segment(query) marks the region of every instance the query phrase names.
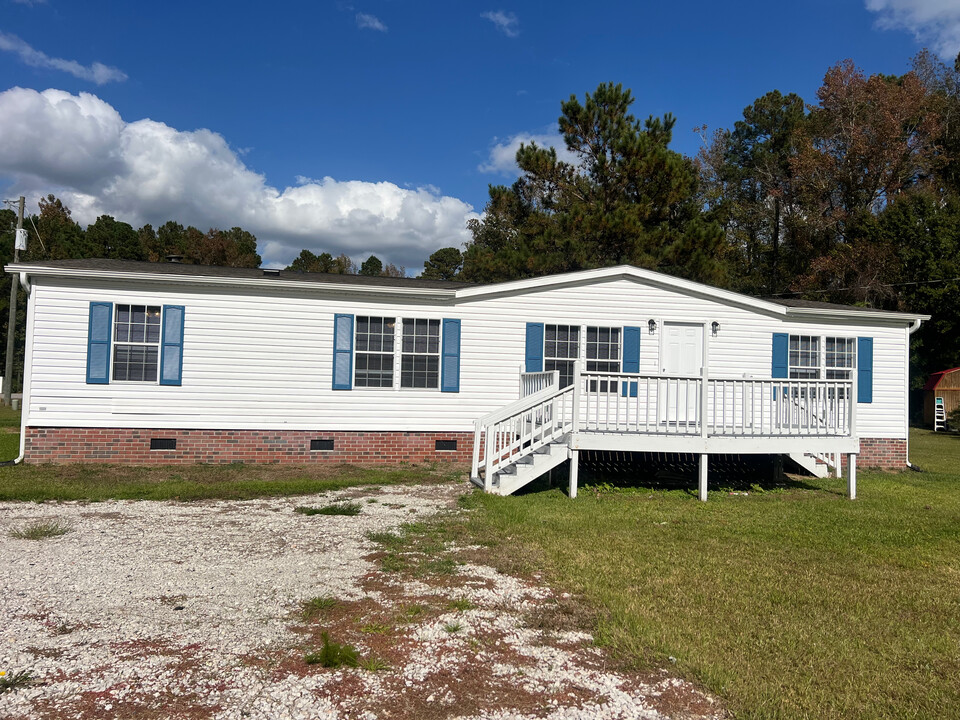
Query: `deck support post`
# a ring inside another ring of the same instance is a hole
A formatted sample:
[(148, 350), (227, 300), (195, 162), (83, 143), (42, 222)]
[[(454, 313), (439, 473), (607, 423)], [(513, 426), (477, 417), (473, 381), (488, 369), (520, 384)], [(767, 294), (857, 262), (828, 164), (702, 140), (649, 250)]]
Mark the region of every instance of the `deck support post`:
[(707, 501), (708, 488), (708, 454), (701, 454), (699, 462), (699, 482), (698, 497), (700, 501), (705, 502)]
[(570, 498), (574, 500), (577, 496), (578, 478), (579, 450), (570, 450), (569, 484), (569, 489), (568, 493)]
[(783, 477), (783, 455), (779, 453), (773, 455), (774, 462), (773, 465), (773, 477), (772, 479), (775, 484), (780, 482)]
[(856, 499), (856, 460), (857, 456), (854, 452), (847, 455), (848, 461), (848, 495), (851, 500)]

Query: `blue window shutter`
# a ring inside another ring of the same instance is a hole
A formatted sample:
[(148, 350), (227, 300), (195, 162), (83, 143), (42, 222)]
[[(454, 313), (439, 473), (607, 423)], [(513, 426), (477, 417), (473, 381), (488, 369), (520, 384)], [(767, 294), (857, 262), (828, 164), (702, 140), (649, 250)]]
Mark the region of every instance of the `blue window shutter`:
[(525, 358), (526, 372), (539, 372), (543, 371), (544, 329), (544, 323), (527, 323), (526, 328), (526, 345)]
[[(640, 367), (640, 350), (641, 328), (637, 327), (623, 327), (623, 354), (622, 371), (625, 373), (639, 373)], [(629, 382), (629, 397), (637, 397), (637, 382)], [(628, 395), (627, 388), (628, 383), (623, 382), (622, 394), (625, 398)]]
[(441, 379), (441, 392), (459, 392), (460, 386), (460, 353), (461, 321), (457, 319), (443, 319), (442, 324), (443, 329), (442, 346)]
[(772, 347), (772, 378), (788, 378), (789, 342), (789, 335), (785, 333), (774, 333)]
[(108, 384), (110, 375), (111, 342), (113, 306), (111, 302), (90, 302), (89, 311), (86, 384)]
[(857, 347), (857, 363), (858, 403), (872, 403), (873, 367), (873, 337), (859, 337)]
[(164, 305), (163, 310), (163, 319), (159, 385), (182, 385), (182, 362), (184, 311), (184, 306)]
[(333, 375), (332, 390), (352, 390), (352, 365), (354, 316), (350, 314), (335, 314), (334, 321), (333, 362)]

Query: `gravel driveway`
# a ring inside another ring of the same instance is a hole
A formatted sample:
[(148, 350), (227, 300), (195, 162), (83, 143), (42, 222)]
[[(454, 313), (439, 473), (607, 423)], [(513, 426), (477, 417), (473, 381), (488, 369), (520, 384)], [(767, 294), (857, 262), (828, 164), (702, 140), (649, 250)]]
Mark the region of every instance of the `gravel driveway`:
[[(310, 497), (204, 502), (0, 503), (0, 671), (29, 670), (36, 681), (0, 695), (0, 718), (244, 718), (270, 720), (289, 718), (691, 718), (724, 716), (715, 700), (665, 672), (639, 675), (614, 671), (589, 634), (563, 626), (563, 597), (538, 581), (501, 574), (477, 560), (477, 550), (447, 547), (413, 574), (407, 557), (393, 573), (382, 570), (384, 552), (366, 536), (453, 509), (463, 487), (448, 484), (354, 489)], [(318, 649), (324, 635), (354, 646), (368, 667), (329, 668), (304, 662), (305, 653)], [(72, 527), (65, 535), (38, 540), (14, 539), (9, 531), (39, 520), (60, 520)], [(321, 506), (347, 498), (362, 506), (359, 516), (295, 514), (296, 506)], [(302, 611), (304, 601), (319, 597), (337, 599), (308, 618)]]

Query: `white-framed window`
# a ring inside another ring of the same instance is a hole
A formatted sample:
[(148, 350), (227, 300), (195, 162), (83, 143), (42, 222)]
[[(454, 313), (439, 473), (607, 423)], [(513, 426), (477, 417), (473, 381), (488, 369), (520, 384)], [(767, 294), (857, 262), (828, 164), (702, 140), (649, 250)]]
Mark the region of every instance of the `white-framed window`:
[(597, 327), (586, 327), (586, 370), (596, 372), (609, 372), (618, 373), (621, 369), (621, 328)]
[(851, 380), (856, 366), (856, 338), (827, 336), (789, 335), (789, 379), (798, 379)]
[(544, 332), (544, 371), (559, 371), (560, 388), (567, 387), (573, 383), (574, 362), (580, 357), (580, 327), (568, 325), (545, 325)]
[(402, 327), (401, 388), (435, 389), (439, 388), (440, 374), (440, 319), (412, 319), (404, 318)]
[(819, 379), (821, 376), (820, 337), (805, 335), (789, 335), (789, 379)]
[(157, 382), (160, 352), (161, 326), (161, 306), (128, 304), (115, 304), (114, 309), (114, 324), (112, 356), (112, 380), (120, 382)]
[(356, 316), (354, 346), (354, 387), (418, 389), (440, 389), (441, 323), (440, 319), (405, 318), (372, 316)]
[[(560, 371), (560, 387), (566, 387), (573, 383), (574, 362), (579, 359), (585, 361), (584, 368), (586, 372), (620, 372), (622, 365), (622, 329), (618, 327), (555, 325), (544, 325), (544, 371)], [(603, 383), (602, 391), (607, 392), (606, 383)]]
[(856, 365), (856, 338), (828, 337), (825, 340), (825, 375), (826, 379), (850, 380)]
[[(621, 369), (622, 348), (620, 328), (602, 327), (586, 327), (586, 372), (606, 372), (619, 373)], [(615, 392), (617, 388), (617, 382), (600, 381), (599, 392)], [(592, 381), (590, 391), (596, 390)]]
[(358, 316), (356, 320), (355, 351), (355, 375), (354, 382), (356, 387), (388, 388), (393, 387), (396, 317)]

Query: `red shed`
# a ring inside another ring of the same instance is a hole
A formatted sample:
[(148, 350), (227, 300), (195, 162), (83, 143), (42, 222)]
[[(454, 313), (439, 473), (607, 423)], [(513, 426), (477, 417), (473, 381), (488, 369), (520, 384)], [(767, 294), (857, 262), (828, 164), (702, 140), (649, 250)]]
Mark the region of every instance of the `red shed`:
[(930, 375), (924, 387), (924, 424), (932, 427), (934, 422), (935, 397), (943, 397), (945, 410), (948, 416), (953, 411), (960, 407), (960, 367), (937, 372)]

